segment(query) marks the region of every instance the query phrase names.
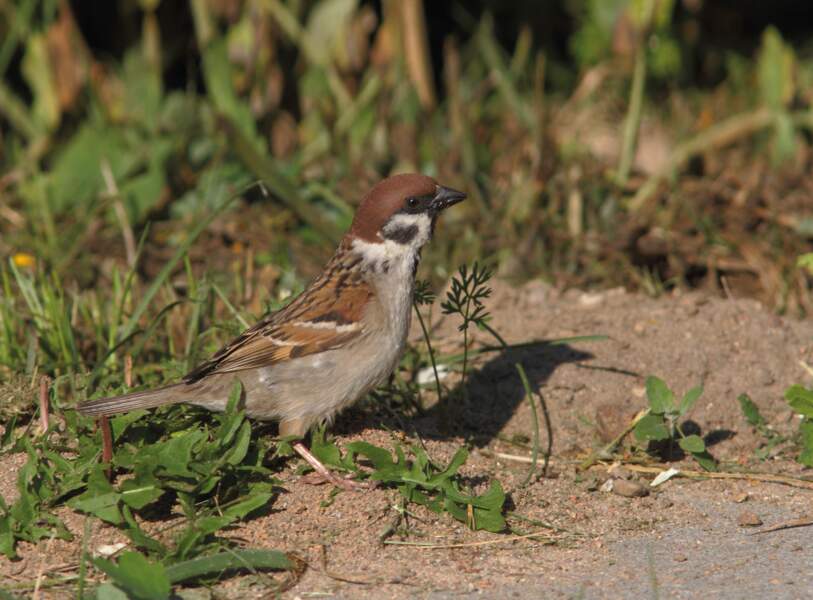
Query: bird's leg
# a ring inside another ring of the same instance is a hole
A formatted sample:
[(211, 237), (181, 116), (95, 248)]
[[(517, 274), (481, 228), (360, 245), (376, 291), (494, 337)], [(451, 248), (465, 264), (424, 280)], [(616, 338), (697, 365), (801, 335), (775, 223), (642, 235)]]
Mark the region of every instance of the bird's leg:
[(319, 477), (318, 482), (329, 482), (336, 486), (349, 491), (359, 491), (375, 488), (375, 483), (355, 481), (343, 478), (328, 470), (326, 466), (317, 459), (301, 441), (296, 441), (292, 446), (294, 450), (314, 468)]

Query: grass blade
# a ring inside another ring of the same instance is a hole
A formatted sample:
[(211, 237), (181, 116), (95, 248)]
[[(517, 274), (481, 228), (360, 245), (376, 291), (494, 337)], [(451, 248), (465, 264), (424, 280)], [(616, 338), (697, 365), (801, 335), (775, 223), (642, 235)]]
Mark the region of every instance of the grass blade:
[(275, 550), (248, 549), (225, 552), (211, 556), (195, 558), (167, 567), (166, 572), (169, 581), (173, 584), (210, 574), (216, 574), (229, 569), (263, 569), (290, 570), (294, 568), (294, 564), (285, 553)]

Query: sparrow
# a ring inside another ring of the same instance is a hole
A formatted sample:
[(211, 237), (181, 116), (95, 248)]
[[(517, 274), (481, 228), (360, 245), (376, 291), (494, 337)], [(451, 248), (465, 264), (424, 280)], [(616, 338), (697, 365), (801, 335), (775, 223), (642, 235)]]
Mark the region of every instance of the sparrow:
[(82, 414), (95, 417), (183, 402), (223, 412), (235, 377), (242, 383), (244, 409), (248, 418), (279, 422), (279, 436), (294, 438), (293, 448), (323, 479), (345, 489), (359, 489), (365, 485), (333, 475), (307, 448), (302, 440), (313, 425), (330, 424), (338, 413), (370, 392), (393, 372), (404, 350), (410, 325), (415, 276), (423, 246), (431, 239), (439, 213), (467, 197), (464, 193), (438, 184), (433, 178), (419, 174), (397, 174), (378, 183), (363, 197), (350, 228), (320, 275), (297, 297), (279, 311), (268, 314), (174, 384), (165, 387), (83, 402), (76, 409)]

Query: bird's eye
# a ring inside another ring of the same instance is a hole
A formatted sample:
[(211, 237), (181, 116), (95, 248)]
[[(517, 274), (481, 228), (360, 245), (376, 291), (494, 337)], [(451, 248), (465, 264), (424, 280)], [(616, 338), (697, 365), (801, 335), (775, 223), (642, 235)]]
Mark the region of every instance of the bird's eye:
[(417, 197), (409, 197), (407, 200), (407, 206), (410, 208), (415, 208), (419, 205), (420, 201)]

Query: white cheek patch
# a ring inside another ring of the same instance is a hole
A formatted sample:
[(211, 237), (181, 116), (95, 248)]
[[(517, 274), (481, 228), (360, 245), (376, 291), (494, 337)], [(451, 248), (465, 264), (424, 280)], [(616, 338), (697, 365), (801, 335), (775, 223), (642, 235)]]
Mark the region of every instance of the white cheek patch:
[(431, 236), (432, 224), (431, 219), (426, 213), (412, 214), (399, 213), (391, 217), (382, 230), (385, 239), (418, 249), (428, 242)]

